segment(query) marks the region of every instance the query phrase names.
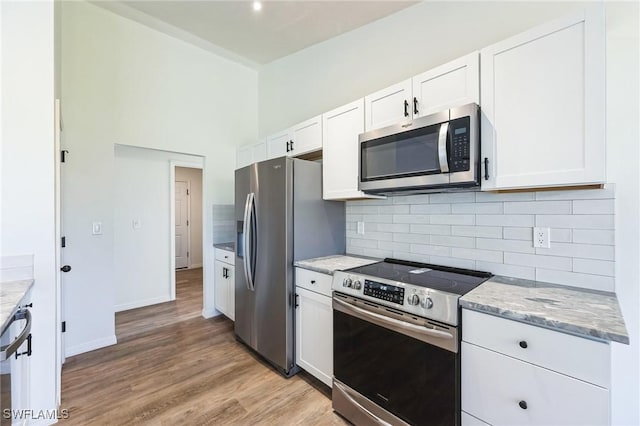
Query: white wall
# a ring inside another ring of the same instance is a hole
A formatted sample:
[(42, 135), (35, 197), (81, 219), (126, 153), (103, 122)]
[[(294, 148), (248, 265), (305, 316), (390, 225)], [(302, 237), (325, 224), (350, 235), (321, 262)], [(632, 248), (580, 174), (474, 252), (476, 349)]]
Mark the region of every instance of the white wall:
[[(63, 170), (63, 206), (64, 230), (68, 244), (64, 252), (65, 261), (74, 268), (65, 277), (65, 319), (67, 323), (66, 344), (67, 356), (114, 343), (114, 304), (115, 298), (114, 247), (114, 143), (198, 155), (204, 158), (205, 205), (233, 202), (233, 174), (236, 145), (255, 140), (257, 135), (257, 77), (256, 72), (85, 2), (63, 2), (61, 19), (63, 147), (71, 152)], [(208, 216), (204, 218), (205, 314), (214, 315), (213, 288), (213, 273), (207, 275), (207, 269), (214, 271), (210, 209), (205, 209)], [(92, 221), (102, 221), (103, 236), (91, 236)]]
[(190, 188), (190, 200), (189, 249), (189, 267), (194, 268), (201, 267), (203, 259), (202, 254), (202, 172), (200, 169), (181, 167), (176, 167), (175, 174), (175, 180), (189, 182)]
[(3, 256), (12, 255), (33, 254), (35, 283), (32, 291), (33, 315), (33, 354), (31, 358), (31, 408), (36, 410), (56, 409), (56, 335), (57, 331), (56, 310), (54, 192), (54, 42), (54, 20), (53, 1), (36, 2), (4, 2), (0, 5), (1, 39), (2, 140), (1, 147), (1, 202), (0, 251)]
[[(115, 291), (115, 312), (171, 301), (171, 275), (175, 273), (171, 268), (170, 259), (170, 160), (202, 164), (202, 157), (184, 155), (163, 151), (116, 145), (115, 150), (114, 175), (113, 264)], [(139, 220), (142, 228), (134, 229), (132, 220)], [(202, 253), (202, 238), (200, 238), (200, 253)], [(203, 208), (200, 204), (200, 217)]]
[[(577, 3), (543, 2), (423, 2), (391, 16), (268, 64), (259, 70), (259, 134), (265, 136), (288, 126), (356, 99), (376, 90), (488, 45), (536, 25), (564, 15), (582, 5)], [(630, 335), (631, 346), (613, 344), (612, 417), (615, 425), (640, 425), (640, 409), (637, 402), (640, 398), (639, 345), (640, 335), (639, 230), (638, 124), (638, 65), (639, 39), (638, 4), (634, 2), (607, 2), (607, 147), (608, 181), (616, 184), (615, 249), (615, 288)]]

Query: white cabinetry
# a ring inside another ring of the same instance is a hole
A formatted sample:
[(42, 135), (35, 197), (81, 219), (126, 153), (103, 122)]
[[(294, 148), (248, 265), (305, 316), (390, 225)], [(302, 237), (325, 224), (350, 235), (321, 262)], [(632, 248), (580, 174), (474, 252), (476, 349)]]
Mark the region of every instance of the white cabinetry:
[(215, 292), (214, 290), (215, 308), (233, 321), (235, 318), (235, 288), (234, 269), (235, 257), (234, 252), (215, 248), (215, 255), (214, 274), (215, 272), (214, 284)]
[(605, 50), (604, 15), (602, 5), (589, 5), (585, 12), (571, 18), (558, 20), (531, 30), (481, 50), (482, 140), (483, 175), (482, 189), (486, 190), (596, 184), (605, 182)]
[(464, 425), (484, 424), (479, 421), (495, 426), (520, 425), (609, 425), (609, 387), (610, 351), (606, 344), (464, 309), (463, 314), (462, 373), (462, 416)]
[(256, 162), (262, 161), (266, 159), (266, 142), (267, 141), (263, 140), (255, 144), (239, 147), (237, 151), (236, 164), (236, 169), (241, 168)]
[(267, 159), (275, 158), (283, 156), (297, 156), (320, 150), (322, 149), (322, 116), (320, 115), (295, 125), (286, 130), (267, 137)]
[(359, 152), (359, 134), (364, 133), (364, 98), (335, 109), (322, 115), (323, 135), (323, 199), (328, 200), (337, 200), (371, 198), (380, 198), (367, 195), (358, 190), (358, 180), (359, 168), (358, 164)]
[(479, 59), (477, 51), (463, 57), (376, 92), (365, 97), (365, 130), (368, 131), (426, 115), (456, 106), (471, 103), (479, 103)]
[(333, 366), (333, 320), (331, 296), (331, 288), (332, 276), (299, 268), (295, 269), (296, 290), (296, 364), (329, 386), (332, 386)]

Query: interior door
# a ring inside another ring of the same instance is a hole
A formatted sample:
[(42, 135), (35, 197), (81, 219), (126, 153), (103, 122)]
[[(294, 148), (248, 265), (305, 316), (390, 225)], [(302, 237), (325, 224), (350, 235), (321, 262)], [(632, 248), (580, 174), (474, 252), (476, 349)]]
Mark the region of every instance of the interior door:
[(187, 268), (188, 264), (189, 230), (188, 232), (188, 183), (184, 181), (175, 181), (175, 254), (176, 252), (175, 265), (176, 269)]

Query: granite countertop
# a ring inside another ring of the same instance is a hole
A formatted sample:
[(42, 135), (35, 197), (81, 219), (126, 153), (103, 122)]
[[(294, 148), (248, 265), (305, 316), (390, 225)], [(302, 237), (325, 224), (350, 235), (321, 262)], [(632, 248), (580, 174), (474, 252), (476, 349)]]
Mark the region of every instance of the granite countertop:
[(214, 248), (216, 248), (228, 251), (234, 252), (235, 250), (235, 243), (233, 242), (227, 242), (223, 243), (220, 243), (214, 244)]
[(629, 344), (629, 338), (616, 296), (612, 293), (589, 290), (540, 282), (497, 276), (485, 282), (459, 299), (461, 307), (494, 315), (594, 340)]
[(0, 330), (4, 330), (13, 315), (16, 311), (24, 297), (35, 281), (32, 279), (27, 279), (25, 280), (21, 280), (9, 281), (0, 283), (0, 322), (3, 324)]
[(294, 266), (326, 274), (333, 275), (334, 271), (348, 269), (374, 263), (381, 261), (381, 259), (370, 258), (351, 255), (334, 255), (330, 256), (316, 258), (298, 261), (294, 262)]

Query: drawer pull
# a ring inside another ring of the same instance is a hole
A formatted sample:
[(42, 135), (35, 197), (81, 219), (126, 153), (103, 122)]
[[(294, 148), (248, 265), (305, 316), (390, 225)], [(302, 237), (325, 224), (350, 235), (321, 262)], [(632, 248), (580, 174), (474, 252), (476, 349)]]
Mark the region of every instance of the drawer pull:
[[(519, 344), (520, 347), (524, 349), (525, 349), (529, 346), (528, 345), (526, 341), (520, 341)], [(525, 404), (526, 406), (526, 403)]]
[(315, 284), (317, 282), (315, 280), (311, 280), (310, 282), (311, 284)]
[(518, 403), (520, 407), (520, 408), (525, 410), (527, 409), (527, 405), (526, 401), (522, 400), (523, 401), (519, 401), (519, 403)]

